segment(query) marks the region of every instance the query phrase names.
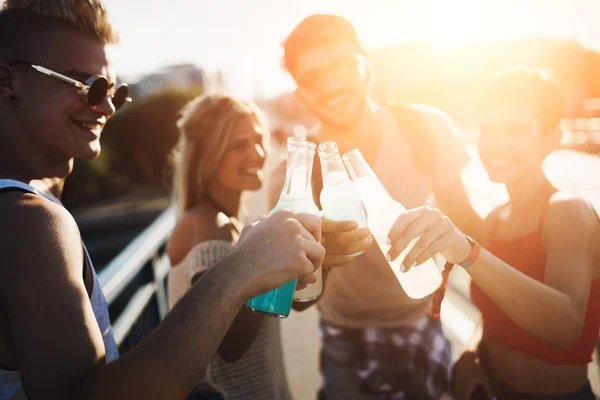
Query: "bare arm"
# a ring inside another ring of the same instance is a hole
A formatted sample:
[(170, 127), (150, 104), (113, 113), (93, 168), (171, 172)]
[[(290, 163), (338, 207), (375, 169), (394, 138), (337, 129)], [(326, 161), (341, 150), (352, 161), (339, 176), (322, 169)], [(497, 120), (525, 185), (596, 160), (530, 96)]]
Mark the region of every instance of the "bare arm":
[(218, 353), (221, 358), (228, 362), (234, 362), (240, 359), (253, 343), (259, 332), (265, 317), (261, 315), (254, 313), (247, 309), (244, 305), (238, 312), (233, 322), (227, 332), (223, 340), (218, 348)]
[[(318, 218), (282, 212), (254, 228), (232, 254), (223, 259), (218, 267), (208, 270), (150, 336), (122, 358), (105, 365), (103, 343), (82, 278), (83, 257), (80, 238), (76, 225), (66, 210), (42, 200), (24, 196), (24, 200), (0, 208), (3, 236), (0, 249), (6, 256), (0, 268), (0, 301), (8, 316), (20, 373), (28, 398), (67, 399), (120, 399), (143, 398), (147, 399), (184, 398), (201, 379), (203, 372), (245, 299), (278, 286), (299, 275), (310, 274), (321, 262), (324, 251), (303, 226), (310, 226), (311, 231), (321, 230)], [(295, 218), (302, 218), (302, 224)]]
[[(546, 274), (544, 282), (540, 282), (520, 272), (484, 249), (477, 260), (467, 271), (482, 290), (516, 323), (531, 334), (551, 345), (564, 348), (576, 342), (584, 326), (587, 303), (591, 285), (593, 269), (593, 250), (597, 235), (596, 216), (590, 205), (578, 199), (564, 199), (554, 196), (544, 218), (545, 248), (547, 256)], [(394, 245), (390, 253), (394, 259), (413, 237), (422, 236), (406, 257), (405, 264), (410, 266), (415, 261), (417, 266), (436, 253), (440, 253), (451, 262), (459, 263), (465, 260), (470, 251), (470, 245), (460, 230), (453, 225), (451, 221), (436, 210), (421, 208), (407, 213), (400, 217), (390, 233)]]
[(469, 199), (461, 179), (457, 179), (454, 184), (435, 187), (435, 192), (437, 204), (442, 211), (464, 232), (479, 242), (483, 242), (484, 221), (475, 211)]
[[(227, 362), (235, 362), (241, 358), (251, 345), (257, 336), (262, 324), (264, 317), (250, 311), (243, 305), (238, 312), (235, 318), (218, 348), (217, 352), (220, 357)], [(201, 279), (204, 273), (199, 273), (193, 277), (192, 282), (194, 283)]]
[(260, 330), (264, 317), (250, 311), (244, 306), (238, 313), (234, 321), (226, 335), (218, 350), (218, 354), (227, 362), (234, 362), (241, 358), (254, 341)]
[(461, 178), (461, 172), (468, 162), (469, 158), (463, 143), (460, 139), (458, 128), (449, 116), (440, 110), (429, 106), (421, 106), (426, 124), (434, 135), (435, 145), (437, 152), (435, 170), (432, 182), (437, 206), (463, 231), (478, 241), (482, 242), (483, 220), (475, 211), (469, 199)]
[[(251, 345), (258, 334), (264, 317), (258, 314), (253, 313), (242, 306), (226, 334), (218, 349), (218, 353), (221, 358), (227, 362), (234, 362), (241, 358), (246, 351)], [(194, 248), (194, 244), (198, 241), (202, 242), (210, 240), (210, 237), (199, 238), (197, 237), (190, 238), (202, 230), (195, 227), (193, 221), (187, 220), (185, 214), (176, 226), (169, 244), (169, 253), (170, 259), (179, 262), (188, 257), (187, 253)], [(205, 272), (205, 269), (189, 278), (193, 284), (202, 278)], [(205, 264), (202, 268), (219, 268), (219, 265), (210, 266)], [(187, 268), (187, 265), (180, 265), (175, 268)], [(172, 262), (174, 266), (178, 262)], [(194, 265), (198, 265), (197, 261)]]
[(545, 248), (547, 258), (545, 279), (543, 283), (530, 278), (511, 267), (485, 250), (477, 262), (467, 270), (477, 284), (512, 320), (531, 334), (552, 345), (564, 348), (568, 347), (577, 341), (583, 329), (592, 279), (594, 239), (596, 235), (596, 217), (590, 206), (580, 200), (558, 200), (549, 206), (545, 220), (544, 228), (547, 238)]
[(233, 254), (221, 261), (220, 266), (207, 272), (181, 300), (160, 325), (141, 343), (123, 357), (98, 369), (86, 377), (78, 389), (76, 398), (87, 399), (120, 399), (143, 398), (150, 399), (179, 398), (183, 400), (200, 381), (206, 367), (214, 355), (243, 301), (244, 296), (240, 285), (235, 283), (238, 268), (243, 261), (238, 254)]

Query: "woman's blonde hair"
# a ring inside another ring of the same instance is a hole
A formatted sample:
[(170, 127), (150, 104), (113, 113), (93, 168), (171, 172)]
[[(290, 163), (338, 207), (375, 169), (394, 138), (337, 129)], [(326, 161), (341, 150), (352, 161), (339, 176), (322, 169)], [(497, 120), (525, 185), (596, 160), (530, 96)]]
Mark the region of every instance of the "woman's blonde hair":
[(176, 159), (174, 177), (174, 200), (177, 204), (178, 214), (181, 215), (192, 207), (206, 195), (207, 185), (214, 175), (227, 151), (231, 148), (233, 137), (233, 132), (237, 122), (245, 118), (259, 125), (262, 129), (265, 140), (268, 136), (267, 120), (263, 113), (253, 102), (222, 94), (212, 94), (197, 97), (183, 108), (181, 117), (177, 123), (180, 133), (180, 137)]

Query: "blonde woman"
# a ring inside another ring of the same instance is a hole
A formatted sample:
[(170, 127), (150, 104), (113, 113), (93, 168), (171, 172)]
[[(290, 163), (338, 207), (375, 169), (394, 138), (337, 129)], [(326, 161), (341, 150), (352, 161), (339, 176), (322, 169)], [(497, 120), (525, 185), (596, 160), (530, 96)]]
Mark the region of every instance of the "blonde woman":
[[(180, 156), (175, 175), (175, 191), (179, 217), (168, 250), (172, 266), (169, 281), (169, 300), (171, 308), (206, 271), (231, 251), (241, 232), (239, 217), (242, 192), (259, 190), (262, 185), (262, 170), (265, 159), (264, 139), (268, 133), (264, 115), (253, 103), (224, 95), (210, 95), (197, 98), (186, 107), (178, 124), (181, 133)], [(200, 386), (196, 390), (195, 398), (256, 399), (289, 399), (290, 395), (284, 373), (278, 320), (260, 316), (242, 308), (206, 371)]]

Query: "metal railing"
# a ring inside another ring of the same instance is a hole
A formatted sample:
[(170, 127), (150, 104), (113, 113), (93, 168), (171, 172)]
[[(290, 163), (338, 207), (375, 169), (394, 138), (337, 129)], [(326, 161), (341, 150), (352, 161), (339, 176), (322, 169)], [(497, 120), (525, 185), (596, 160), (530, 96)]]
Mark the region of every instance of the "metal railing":
[(166, 244), (173, 230), (176, 220), (175, 206), (171, 206), (164, 211), (154, 222), (139, 235), (104, 268), (99, 274), (99, 281), (109, 306), (115, 339), (121, 351), (126, 351), (150, 333), (153, 328), (164, 318), (168, 311), (166, 280), (170, 267), (170, 263), (166, 251)]

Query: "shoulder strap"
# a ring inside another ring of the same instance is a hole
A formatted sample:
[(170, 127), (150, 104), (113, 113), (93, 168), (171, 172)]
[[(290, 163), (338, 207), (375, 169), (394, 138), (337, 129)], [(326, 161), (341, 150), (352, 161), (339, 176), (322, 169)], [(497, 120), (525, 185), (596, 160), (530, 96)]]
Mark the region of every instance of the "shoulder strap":
[(16, 180), (10, 179), (0, 179), (0, 191), (21, 191), (39, 195), (57, 204), (62, 205), (60, 201), (54, 197), (50, 195), (37, 190), (37, 189), (32, 186)]
[(387, 104), (394, 115), (402, 134), (411, 146), (413, 161), (420, 171), (429, 176), (433, 176), (435, 172), (436, 152), (435, 136), (426, 123), (421, 112), (408, 104)]

